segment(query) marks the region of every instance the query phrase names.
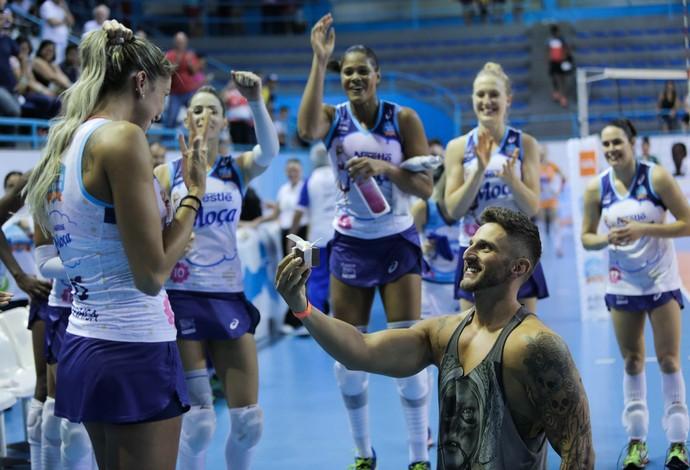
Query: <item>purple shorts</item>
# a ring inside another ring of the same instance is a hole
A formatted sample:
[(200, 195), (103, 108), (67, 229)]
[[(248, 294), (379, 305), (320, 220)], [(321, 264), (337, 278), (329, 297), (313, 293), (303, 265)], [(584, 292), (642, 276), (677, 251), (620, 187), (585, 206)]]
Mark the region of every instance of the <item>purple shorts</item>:
[(329, 249), (325, 247), (319, 248), (320, 264), (312, 270), (306, 286), (307, 296), (312, 305), (324, 313), (328, 313), (330, 275), (329, 268)]
[(656, 294), (634, 296), (610, 294), (605, 294), (605, 302), (608, 310), (612, 309), (635, 312), (648, 312), (673, 300), (677, 301), (681, 309), (685, 307), (680, 289)]
[(260, 319), (260, 312), (248, 300), (243, 292), (229, 293), (189, 292), (190, 291), (168, 290), (168, 296), (172, 309), (175, 313), (175, 322), (178, 333), (178, 338), (192, 340), (217, 340), (236, 339), (247, 333), (254, 334)]
[[(47, 321), (47, 312), (48, 304), (47, 299), (44, 301), (38, 301), (30, 302), (29, 307), (29, 316), (27, 329), (31, 330), (35, 321), (39, 320), (43, 321)], [(26, 302), (24, 301), (17, 301), (19, 302)], [(21, 306), (25, 306), (25, 303)], [(14, 306), (20, 306), (19, 304)]]
[[(518, 299), (536, 298), (541, 299), (549, 297), (549, 294), (541, 262), (539, 262), (536, 266), (530, 278), (523, 283), (518, 292)], [(458, 265), (456, 269), (455, 280), (455, 299), (464, 299), (474, 303), (474, 294), (465, 290), (460, 287), (464, 272), (464, 265), (463, 256), (467, 247), (460, 247), (459, 258)]]
[(71, 307), (62, 307), (46, 306), (46, 313), (45, 346), (45, 356), (48, 364), (53, 364), (57, 363), (61, 346), (63, 342), (71, 311)]
[(142, 343), (111, 341), (77, 336), (66, 332), (60, 353), (57, 377), (55, 415), (73, 422), (99, 422), (117, 424), (128, 424), (170, 418), (181, 414), (189, 409), (189, 400), (186, 389), (183, 369), (175, 340), (168, 342)]
[(414, 225), (400, 233), (376, 239), (363, 239), (344, 235), (336, 231), (333, 240), (329, 243), (330, 253), (329, 265), (331, 274), (344, 283), (351, 286), (367, 288), (390, 284), (406, 274), (421, 274), (422, 260), (419, 238)]

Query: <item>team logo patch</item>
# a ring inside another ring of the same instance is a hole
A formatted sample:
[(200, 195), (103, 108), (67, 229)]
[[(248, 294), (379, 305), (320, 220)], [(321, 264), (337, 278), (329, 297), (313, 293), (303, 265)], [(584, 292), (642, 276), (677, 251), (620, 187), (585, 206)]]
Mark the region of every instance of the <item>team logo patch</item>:
[(172, 270), (170, 278), (173, 282), (177, 283), (181, 283), (185, 281), (189, 278), (190, 273), (189, 271), (189, 267), (185, 264), (179, 261)]
[(618, 283), (621, 279), (622, 275), (620, 269), (614, 267), (609, 269), (609, 279), (611, 283)]
[(357, 278), (357, 274), (356, 265), (351, 263), (342, 263), (341, 268), (342, 268), (341, 275), (343, 279), (355, 279)]
[(645, 187), (643, 186), (638, 186), (638, 187), (635, 192), (635, 198), (638, 200), (643, 200), (647, 199), (648, 195), (648, 193)]
[(223, 157), (218, 163), (215, 173), (221, 180), (232, 180), (234, 173), (234, 171), (231, 158)]
[(338, 217), (337, 221), (338, 227), (342, 228), (343, 229), (348, 230), (352, 228), (352, 224), (351, 219), (348, 215), (342, 215)]
[(386, 137), (394, 137), (396, 136), (396, 132), (394, 127), (392, 123), (390, 122), (386, 122), (383, 126), (383, 135)]

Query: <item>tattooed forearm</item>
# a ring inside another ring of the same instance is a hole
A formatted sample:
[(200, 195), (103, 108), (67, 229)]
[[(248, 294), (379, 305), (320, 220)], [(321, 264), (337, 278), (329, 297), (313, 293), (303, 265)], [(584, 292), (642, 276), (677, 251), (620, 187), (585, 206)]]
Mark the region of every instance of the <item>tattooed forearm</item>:
[(566, 345), (561, 338), (552, 333), (540, 332), (537, 336), (528, 338), (527, 350), (523, 362), (527, 370), (527, 390), (530, 400), (540, 417), (550, 443), (562, 458), (561, 469), (594, 469), (594, 457), (588, 401), (578, 372)]

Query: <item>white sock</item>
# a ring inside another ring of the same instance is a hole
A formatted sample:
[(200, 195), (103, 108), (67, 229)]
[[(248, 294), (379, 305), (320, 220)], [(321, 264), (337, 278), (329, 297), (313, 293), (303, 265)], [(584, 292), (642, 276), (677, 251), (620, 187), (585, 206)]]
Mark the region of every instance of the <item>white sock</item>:
[(398, 388), (408, 431), (408, 442), (409, 446), (408, 453), (410, 463), (429, 461), (429, 454), (427, 445), (428, 419), (428, 399), (429, 395), (428, 382), (428, 376), (426, 368), (415, 375), (410, 377), (397, 379)]
[(622, 419), (625, 428), (630, 440), (638, 440), (645, 441), (648, 433), (649, 416), (646, 399), (646, 374), (644, 370), (639, 374), (633, 376), (624, 371), (623, 389), (624, 393), (624, 409)]
[(48, 396), (43, 406), (42, 421), (42, 429), (41, 452), (42, 468), (46, 470), (59, 470), (62, 468), (61, 463), (61, 455), (60, 448), (61, 444), (60, 431), (61, 418), (54, 416), (55, 399)]
[(31, 470), (43, 470), (41, 459), (41, 446), (42, 434), (41, 430), (42, 422), (42, 412), (44, 403), (34, 398), (32, 398), (29, 403), (26, 422), (28, 441), (30, 448), (30, 456)]
[(336, 361), (335, 366), (336, 378), (343, 397), (349, 420), (350, 428), (357, 451), (357, 457), (368, 458), (373, 457), (369, 428), (368, 411), (368, 374), (360, 371), (350, 371)]
[(662, 422), (667, 438), (670, 443), (685, 442), (688, 436), (688, 431), (690, 424), (688, 417), (688, 409), (686, 405), (685, 388), (685, 383), (681, 370), (673, 373), (667, 374), (662, 372), (662, 388), (664, 399), (664, 415)]

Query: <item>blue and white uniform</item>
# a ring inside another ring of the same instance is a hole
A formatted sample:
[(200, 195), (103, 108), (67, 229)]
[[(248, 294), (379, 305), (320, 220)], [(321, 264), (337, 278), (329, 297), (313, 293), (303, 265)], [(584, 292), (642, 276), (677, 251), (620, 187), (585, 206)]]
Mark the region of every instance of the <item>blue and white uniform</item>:
[[(681, 283), (673, 241), (668, 238), (661, 238), (644, 236), (628, 245), (622, 246), (609, 245), (609, 277), (606, 289), (606, 306), (624, 310), (643, 311), (661, 305), (674, 297), (683, 306), (680, 290)], [(652, 175), (654, 165), (647, 162), (638, 161), (635, 176), (627, 194), (622, 194), (616, 189), (613, 172), (610, 168), (600, 174), (600, 199), (602, 220), (609, 229), (622, 227), (628, 221), (662, 224), (666, 221), (667, 209), (653, 188)]]
[[(34, 256), (33, 225), (33, 220), (25, 206), (17, 213), (12, 216), (2, 225), (2, 229), (5, 236), (12, 251), (12, 254), (20, 267), (28, 276), (38, 276), (38, 272)], [(2, 273), (2, 278), (0, 278), (0, 290), (9, 292), (13, 294), (12, 302), (23, 301), (28, 302), (29, 298), (27, 294), (18, 287), (13, 277), (3, 264), (1, 265)]]
[(337, 185), (336, 214), (333, 225), (336, 231), (332, 246), (330, 264), (331, 273), (347, 284), (362, 287), (370, 287), (389, 283), (406, 274), (421, 272), (421, 253), (419, 241), (410, 211), (410, 198), (389, 179), (381, 175), (374, 177), (391, 209), (387, 214), (374, 218), (360, 195), (353, 187), (354, 183), (349, 176), (346, 165), (351, 158), (364, 157), (381, 160), (399, 166), (404, 160), (402, 138), (398, 125), (398, 114), (401, 108), (397, 104), (381, 100), (375, 125), (369, 130), (364, 128), (354, 116), (348, 101), (336, 106), (335, 115), (331, 128), (324, 140), (336, 175)]
[(309, 216), (308, 240), (314, 243), (319, 250), (320, 264), (313, 268), (307, 283), (307, 295), (312, 305), (324, 312), (327, 305), (329, 292), (329, 259), (327, 246), (333, 237), (334, 231), (332, 223), (335, 215), (336, 187), (335, 174), (330, 166), (322, 166), (314, 169), (303, 185), (297, 207)]
[[(231, 155), (217, 158), (207, 177), (207, 188), (194, 223), (194, 239), (190, 248), (174, 268), (166, 285), (176, 317), (179, 338), (202, 340), (207, 339), (235, 339), (248, 332), (253, 333), (259, 321), (259, 311), (245, 298), (244, 291), (242, 267), (237, 248), (236, 234), (241, 212), (244, 184), (241, 172)], [(170, 195), (172, 207), (176, 209), (187, 192), (182, 173), (182, 159), (168, 163), (170, 179)]]
[[(522, 131), (511, 127), (507, 126), (503, 137), (497, 148), (491, 156), (488, 164), (484, 172), (484, 180), (468, 212), (460, 221), (461, 227), (459, 239), (460, 251), (456, 274), (456, 282), (455, 297), (473, 301), (473, 294), (460, 288), (460, 283), (463, 276), (463, 255), (472, 237), (479, 228), (479, 217), (484, 210), (489, 207), (502, 207), (516, 211), (520, 211), (510, 188), (499, 176), (505, 163), (514, 157), (518, 159), (514, 167), (515, 177), (522, 179), (523, 152), (522, 141)], [(520, 299), (533, 297), (542, 298), (549, 297), (541, 263), (538, 263), (531, 277), (521, 287), (518, 293)], [(463, 159), (464, 178), (468, 180), (477, 169), (478, 161), (476, 150), (479, 130), (477, 126), (467, 134), (465, 152)]]
[(459, 221), (447, 220), (442, 213), (436, 200), (430, 198), (426, 204), (426, 223), (423, 228), (422, 243), (429, 241), (433, 246), (432, 252), (424, 254), (425, 267), (422, 273), (422, 317), (424, 318), (436, 315), (448, 314), (459, 310), (459, 304), (454, 297), (454, 281), (459, 255), (459, 237), (460, 225)]
[[(75, 133), (71, 144), (63, 155), (60, 175), (47, 194), (49, 227), (64, 267), (73, 289), (73, 300), (70, 318), (61, 352), (57, 383), (55, 414), (75, 422), (86, 421), (117, 423), (138, 422), (175, 416), (184, 411), (187, 401), (181, 363), (175, 342), (176, 334), (174, 316), (164, 289), (156, 295), (147, 295), (136, 288), (118, 228), (113, 205), (100, 200), (87, 192), (82, 177), (82, 159), (85, 146), (93, 132), (110, 121), (103, 119), (92, 119), (82, 124)], [(158, 198), (162, 226), (168, 216), (164, 203)]]
[(46, 309), (45, 353), (47, 362), (52, 365), (57, 362), (59, 353), (64, 337), (71, 313), (72, 297), (72, 286), (68, 276), (52, 279), (52, 286), (48, 301), (48, 305)]

